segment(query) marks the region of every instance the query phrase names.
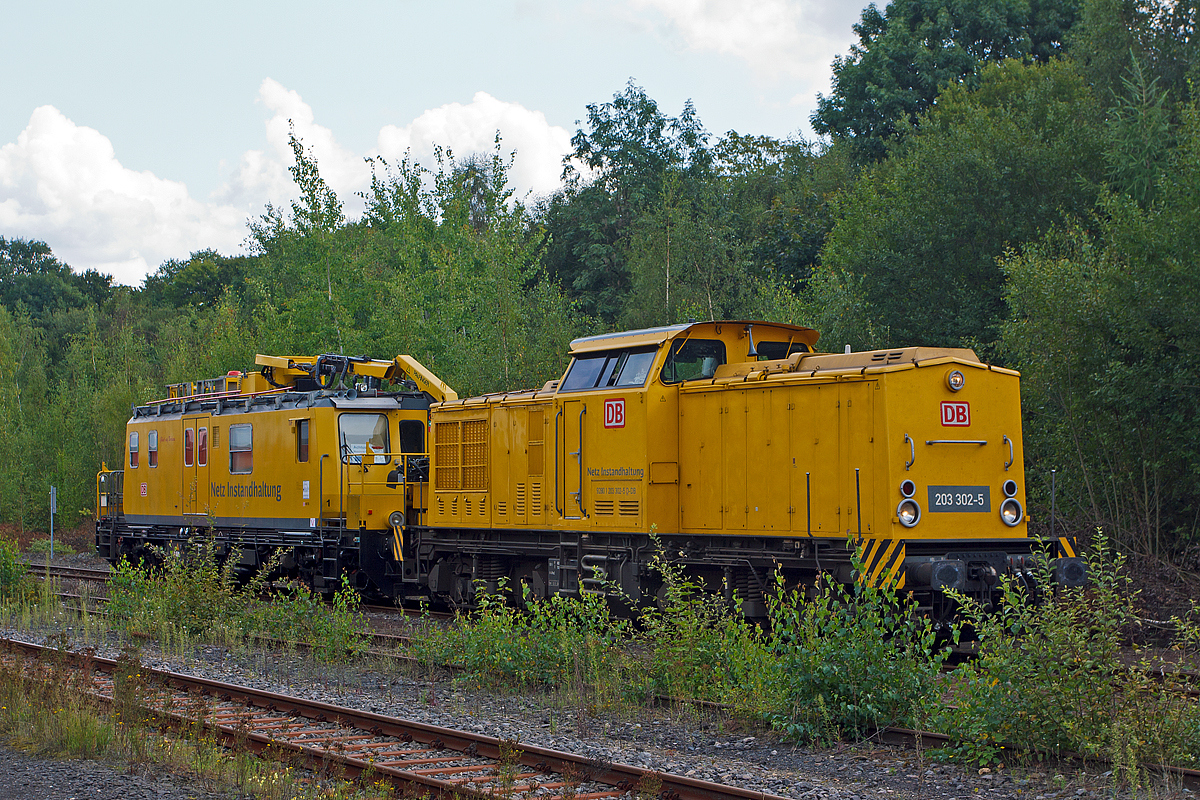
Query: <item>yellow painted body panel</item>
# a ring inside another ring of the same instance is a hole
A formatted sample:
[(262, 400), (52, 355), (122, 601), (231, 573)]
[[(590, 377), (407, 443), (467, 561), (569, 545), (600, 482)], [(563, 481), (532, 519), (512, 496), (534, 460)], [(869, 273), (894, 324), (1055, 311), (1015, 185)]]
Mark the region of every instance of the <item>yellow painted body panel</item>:
[[(129, 520), (155, 524), (218, 525), (305, 529), (316, 526), (318, 520), (345, 518), (347, 526), (386, 530), (390, 513), (407, 509), (405, 504), (423, 506), (422, 487), (388, 486), (387, 476), (397, 460), (401, 460), (399, 423), (408, 418), (425, 427), (425, 410), (356, 410), (348, 403), (346, 408), (322, 407), (272, 410), (226, 411), (220, 415), (189, 413), (135, 418), (127, 424), (124, 511)], [(392, 451), (339, 458), (338, 417), (349, 413), (385, 414)], [(250, 425), (252, 433), (250, 472), (234, 472), (229, 445), (230, 427)], [(309, 422), (308, 461), (299, 461), (297, 425), (302, 421)], [(138, 465), (132, 466), (128, 449), (128, 435), (137, 432), (139, 440)], [(157, 466), (150, 466), (149, 442), (151, 430), (158, 434)], [(190, 429), (194, 447), (190, 458), (185, 457), (185, 437)], [(207, 458), (202, 461), (198, 445), (202, 436), (207, 440)]]
[[(449, 481), (432, 486), (434, 505), (428, 521), (434, 527), (492, 527), (675, 534), (884, 539), (995, 539), (1027, 537), (1025, 521), (1011, 528), (1001, 522), (998, 511), (1003, 480), (1014, 478), (1025, 505), (1018, 373), (984, 365), (968, 350), (913, 348), (853, 354), (796, 354), (779, 361), (759, 361), (747, 354), (750, 342), (742, 323), (704, 323), (582, 340), (572, 348), (573, 356), (647, 345), (658, 349), (647, 380), (641, 387), (564, 391), (560, 380), (537, 392), (487, 396), (433, 406), (433, 427), (474, 420), (485, 432), (486, 482), (468, 489)], [(662, 368), (674, 341), (688, 338), (722, 340), (728, 360), (709, 378), (671, 384), (663, 381)], [(988, 511), (935, 512), (930, 509), (930, 487), (987, 487)], [(902, 480), (913, 479), (923, 516), (915, 528), (902, 528), (896, 514)], [(754, 323), (754, 343), (816, 340), (806, 329)], [(942, 425), (942, 402), (965, 404), (970, 408), (969, 426)], [(461, 443), (432, 452), (434, 474), (463, 453)], [(904, 549), (871, 550), (886, 577)], [(964, 389), (952, 393), (945, 377), (954, 368), (966, 374)], [(532, 515), (527, 504), (535, 486), (542, 493), (541, 518)], [(530, 451), (546, 464), (539, 481), (529, 472)], [(540, 415), (541, 430), (529, 428), (531, 415)]]

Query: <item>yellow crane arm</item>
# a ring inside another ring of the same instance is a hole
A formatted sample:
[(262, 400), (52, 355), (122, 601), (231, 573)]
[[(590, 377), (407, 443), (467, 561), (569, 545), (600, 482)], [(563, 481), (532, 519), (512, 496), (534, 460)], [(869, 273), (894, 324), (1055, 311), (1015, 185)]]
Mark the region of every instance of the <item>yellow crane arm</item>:
[[(347, 360), (347, 373), (396, 381), (404, 376), (416, 383), (419, 389), (429, 394), (438, 402), (454, 401), (458, 399), (457, 393), (438, 377), (410, 355), (398, 355), (391, 361), (352, 358)], [(256, 361), (257, 366), (272, 367), (273, 379), (277, 385), (293, 385), (298, 378), (311, 376), (317, 357), (275, 356), (257, 354)]]
[[(397, 355), (394, 360), (395, 370), (405, 375), (416, 383), (418, 388), (432, 396), (438, 402), (450, 402), (458, 399), (458, 394), (443, 381), (414, 358), (408, 355)], [(392, 378), (393, 374), (390, 369), (387, 377)]]

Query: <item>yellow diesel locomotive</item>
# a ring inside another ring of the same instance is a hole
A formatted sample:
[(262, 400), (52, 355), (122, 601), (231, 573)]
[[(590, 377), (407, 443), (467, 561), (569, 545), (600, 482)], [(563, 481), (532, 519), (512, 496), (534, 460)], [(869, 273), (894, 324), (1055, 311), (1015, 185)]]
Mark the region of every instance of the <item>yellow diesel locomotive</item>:
[[(777, 570), (792, 584), (811, 583), (819, 573), (892, 585), (911, 592), (935, 615), (948, 610), (948, 588), (988, 599), (1003, 573), (1030, 577), (1033, 553), (1026, 520), (1018, 373), (980, 362), (970, 350), (914, 347), (843, 354), (817, 354), (815, 330), (765, 322), (726, 321), (677, 325), (574, 340), (566, 373), (538, 389), (462, 399), (409, 356), (382, 362), (331, 355), (314, 358), (258, 356), (260, 372), (171, 387), (168, 399), (138, 407), (128, 425), (126, 463), (121, 471), (102, 470), (98, 478), (97, 548), (112, 560), (209, 531), (247, 571), (257, 568), (275, 548), (286, 548), (285, 570), (327, 590), (346, 572), (363, 589), (400, 601), (422, 599), (469, 607), (479, 586), (524, 585), (534, 597), (607, 591), (646, 604), (662, 589), (650, 563), (658, 545), (697, 578), (754, 617), (765, 613), (764, 596)], [(1055, 577), (1066, 584), (1082, 583), (1087, 570), (1062, 539)], [(860, 575), (852, 562), (856, 548), (862, 555)]]

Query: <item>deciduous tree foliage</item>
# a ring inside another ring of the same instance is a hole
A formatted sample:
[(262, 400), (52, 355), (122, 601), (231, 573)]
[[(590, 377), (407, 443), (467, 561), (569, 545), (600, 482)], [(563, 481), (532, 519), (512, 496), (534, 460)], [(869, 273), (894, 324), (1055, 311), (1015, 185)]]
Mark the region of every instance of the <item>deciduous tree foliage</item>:
[(1068, 514), (1104, 527), (1128, 547), (1163, 556), (1196, 540), (1200, 521), (1200, 393), (1196, 392), (1200, 363), (1200, 197), (1200, 114), (1193, 106), (1184, 113), (1180, 139), (1155, 200), (1144, 208), (1127, 196), (1107, 193), (1100, 202), (1094, 230), (1072, 227), (1057, 230), (1004, 261), (1011, 318), (1004, 326), (1004, 348), (1023, 372), (1031, 444), (1039, 463), (1056, 467), (1062, 480), (1060, 498)]
[(994, 343), (1006, 314), (1003, 298), (1003, 275), (996, 262), (1007, 250), (1033, 240), (1054, 225), (1090, 210), (1102, 177), (1103, 129), (1097, 104), (1079, 74), (1066, 62), (1030, 66), (1014, 60), (984, 68), (977, 91), (958, 85), (946, 89), (912, 136), (886, 161), (869, 171), (838, 203), (837, 220), (825, 244), (812, 299), (817, 325), (839, 343), (879, 347), (918, 343), (949, 346)]
[(587, 130), (579, 129), (572, 139), (573, 150), (564, 163), (565, 189), (550, 199), (541, 213), (549, 236), (544, 261), (551, 275), (581, 299), (585, 310), (609, 322), (615, 319), (630, 288), (627, 238), (636, 219), (661, 198), (663, 181), (669, 170), (686, 175), (682, 191), (687, 192), (691, 178), (702, 178), (709, 168), (709, 152), (705, 146), (709, 137), (689, 101), (678, 117), (667, 117), (645, 91), (630, 81), (623, 92), (616, 94), (610, 102), (588, 105)]
[(886, 143), (930, 108), (941, 89), (956, 83), (975, 86), (974, 78), (983, 64), (1012, 58), (1045, 62), (1061, 52), (1064, 38), (1077, 16), (1077, 0), (892, 0), (881, 13), (874, 3), (867, 7), (853, 29), (859, 40), (848, 56), (836, 58), (833, 64), (833, 90), (829, 96), (820, 96), (811, 121), (816, 132), (851, 139), (857, 156), (864, 161), (878, 160), (886, 154)]

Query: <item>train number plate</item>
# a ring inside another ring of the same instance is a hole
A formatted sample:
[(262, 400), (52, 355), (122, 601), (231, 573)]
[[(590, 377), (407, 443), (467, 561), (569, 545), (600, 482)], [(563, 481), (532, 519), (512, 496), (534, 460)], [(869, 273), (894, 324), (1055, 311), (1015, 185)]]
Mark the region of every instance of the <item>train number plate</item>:
[(990, 495), (990, 487), (984, 486), (942, 485), (940, 486), (930, 485), (928, 489), (928, 504), (930, 512), (991, 512)]

